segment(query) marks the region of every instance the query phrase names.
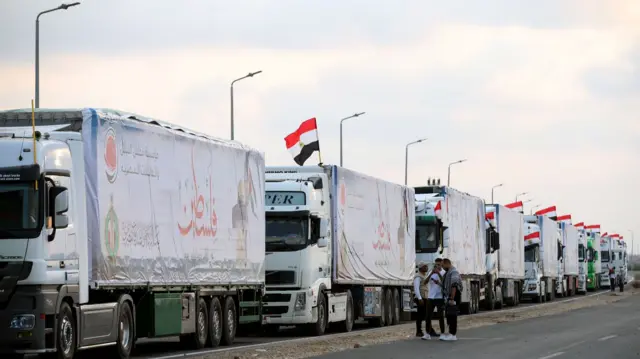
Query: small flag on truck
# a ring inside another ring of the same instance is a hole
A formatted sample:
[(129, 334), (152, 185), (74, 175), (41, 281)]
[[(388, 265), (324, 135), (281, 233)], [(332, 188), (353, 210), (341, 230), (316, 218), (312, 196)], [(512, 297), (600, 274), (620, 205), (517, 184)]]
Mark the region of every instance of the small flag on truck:
[(536, 216), (546, 216), (552, 219), (552, 220), (556, 220), (557, 217), (556, 206), (552, 206), (544, 209), (542, 209), (536, 212), (535, 213)]
[(512, 209), (518, 212), (523, 213), (523, 203), (522, 201), (519, 201), (505, 205), (506, 208)]
[(318, 151), (319, 162), (322, 163), (320, 152), (318, 131), (317, 127), (316, 118), (312, 118), (305, 121), (299, 126), (297, 130), (291, 133), (284, 138), (287, 150), (290, 152), (294, 160), (299, 166), (303, 166), (305, 162), (309, 159), (314, 152)]
[(558, 216), (557, 219), (558, 222), (566, 223), (570, 225), (572, 224), (572, 216), (570, 215), (561, 215), (563, 216)]

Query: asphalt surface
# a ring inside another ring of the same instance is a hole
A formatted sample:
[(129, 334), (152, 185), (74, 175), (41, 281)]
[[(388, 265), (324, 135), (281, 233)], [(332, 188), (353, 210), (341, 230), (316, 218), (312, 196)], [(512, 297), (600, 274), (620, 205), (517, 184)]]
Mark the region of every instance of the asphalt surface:
[[(177, 356), (188, 353), (192, 355), (198, 351), (187, 351), (182, 349), (177, 338), (171, 337), (169, 338), (145, 339), (141, 339), (137, 341), (135, 351), (133, 357), (138, 359), (170, 357)], [(306, 337), (305, 335), (295, 328), (281, 329), (277, 335), (265, 336), (237, 337), (233, 346), (227, 347), (220, 347), (220, 349), (229, 348), (227, 349), (239, 348), (243, 346), (267, 343), (279, 342)], [(354, 331), (366, 330), (371, 328), (365, 323), (354, 325)], [(560, 302), (583, 297), (578, 295), (567, 298), (556, 298), (553, 302)], [(528, 307), (538, 305), (529, 302), (522, 302), (517, 308)], [(433, 321), (436, 328), (437, 328), (437, 322)], [(507, 307), (504, 309), (510, 309), (514, 307)], [(493, 312), (500, 312), (498, 310)]]
[(633, 358), (640, 357), (640, 295), (634, 295), (606, 306), (598, 306), (571, 311), (551, 317), (542, 317), (524, 321), (509, 322), (467, 330), (459, 330), (457, 342), (425, 341), (414, 339), (366, 347), (315, 357), (315, 359), (390, 359), (425, 358), (524, 359), (576, 359)]

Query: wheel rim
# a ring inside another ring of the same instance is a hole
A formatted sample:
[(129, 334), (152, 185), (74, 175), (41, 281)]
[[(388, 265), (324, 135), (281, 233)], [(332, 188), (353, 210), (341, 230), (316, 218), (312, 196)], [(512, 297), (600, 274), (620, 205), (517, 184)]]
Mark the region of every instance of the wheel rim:
[(119, 324), (119, 328), (121, 335), (120, 343), (122, 347), (122, 348), (127, 349), (129, 346), (131, 337), (129, 316), (125, 314), (122, 314), (120, 320)]
[(199, 313), (198, 317), (199, 337), (200, 341), (202, 342), (206, 341), (206, 316), (203, 309)]
[(320, 327), (323, 331), (324, 330), (325, 324), (325, 320), (324, 305), (320, 305), (319, 307), (318, 305), (318, 319), (320, 322)]
[(68, 316), (64, 316), (62, 320), (61, 325), (61, 348), (64, 354), (69, 354), (72, 348), (73, 340), (73, 334), (74, 336), (72, 324)]
[(214, 310), (212, 315), (213, 325), (214, 336), (217, 341), (221, 336), (221, 332), (220, 315), (218, 311), (219, 310)]
[(397, 296), (394, 296), (394, 302), (393, 300), (394, 306), (395, 318), (393, 319), (399, 321), (400, 315), (400, 310)]
[(235, 325), (233, 312), (232, 310), (228, 310), (227, 314), (228, 332), (229, 336), (232, 336), (234, 332), (234, 325)]
[(353, 307), (351, 302), (348, 302), (348, 305), (346, 315), (346, 319), (347, 327), (349, 327), (351, 326), (352, 316), (352, 309)]

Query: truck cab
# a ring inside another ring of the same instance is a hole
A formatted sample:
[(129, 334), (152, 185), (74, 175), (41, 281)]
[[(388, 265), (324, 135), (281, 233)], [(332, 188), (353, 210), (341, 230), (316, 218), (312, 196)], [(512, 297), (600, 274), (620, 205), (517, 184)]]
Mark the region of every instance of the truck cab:
[[(326, 306), (318, 306), (318, 297), (320, 292), (331, 289), (331, 258), (330, 243), (327, 236), (331, 215), (328, 177), (319, 168), (313, 172), (306, 172), (302, 169), (268, 167), (265, 175), (266, 255), (266, 269), (265, 274), (266, 292), (263, 300), (265, 304), (263, 311), (267, 322), (274, 331), (279, 325), (292, 325), (327, 322)], [(331, 295), (328, 303), (333, 304)]]
[(544, 302), (546, 295), (546, 283), (543, 279), (543, 267), (541, 252), (541, 243), (540, 228), (537, 216), (530, 216), (524, 216), (525, 266), (525, 278), (523, 296), (530, 297), (536, 302)]
[(601, 264), (600, 283), (603, 288), (609, 288), (610, 286), (609, 269), (615, 267), (617, 271), (618, 268), (617, 264), (613, 259), (614, 255), (612, 249), (612, 243), (613, 239), (610, 235), (606, 235), (600, 238), (600, 256)]
[(600, 274), (602, 270), (601, 266), (600, 247), (600, 236), (596, 232), (587, 230), (586, 234), (587, 236), (587, 248), (586, 252), (587, 262), (587, 290), (593, 291), (601, 289)]
[(445, 196), (444, 187), (437, 186), (415, 187), (416, 193), (415, 209), (416, 217), (416, 236), (415, 240), (416, 256), (416, 264), (422, 262), (433, 264), (436, 258), (440, 257), (444, 252), (444, 236), (447, 229), (438, 215), (441, 207), (441, 202)]

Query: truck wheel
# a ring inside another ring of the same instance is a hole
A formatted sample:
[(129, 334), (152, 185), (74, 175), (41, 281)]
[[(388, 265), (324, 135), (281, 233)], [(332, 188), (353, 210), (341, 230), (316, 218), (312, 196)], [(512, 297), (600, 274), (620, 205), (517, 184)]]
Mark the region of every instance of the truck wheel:
[(235, 303), (232, 297), (226, 297), (224, 307), (222, 319), (223, 324), (222, 328), (223, 328), (221, 341), (223, 345), (229, 346), (233, 344), (235, 338), (236, 330), (236, 308)]
[(57, 333), (56, 335), (57, 339), (57, 357), (60, 359), (71, 359), (74, 357), (76, 348), (76, 323), (71, 308), (67, 302), (62, 302), (58, 318)]
[(126, 359), (130, 357), (134, 341), (134, 334), (133, 325), (134, 321), (131, 307), (129, 303), (125, 301), (119, 307), (118, 331), (117, 342), (115, 348), (115, 357), (122, 359)]
[(324, 293), (318, 293), (317, 308), (317, 319), (316, 323), (309, 324), (309, 332), (314, 336), (320, 336), (324, 335), (327, 325), (328, 320), (327, 317), (327, 308), (326, 301)]
[(189, 349), (198, 350), (203, 348), (206, 346), (208, 339), (208, 327), (209, 317), (206, 303), (203, 298), (199, 298), (198, 302), (196, 315), (195, 322), (195, 333), (191, 333), (180, 337), (180, 341)]
[(394, 313), (393, 305), (392, 288), (388, 288), (384, 291), (385, 295), (385, 326), (389, 326), (393, 325), (393, 311)]
[(222, 314), (222, 310), (220, 302), (218, 297), (213, 297), (210, 303), (209, 309), (208, 328), (208, 345), (214, 348), (218, 347), (221, 341), (223, 329)]
[(350, 290), (347, 290), (346, 313), (345, 317), (346, 317), (344, 322), (340, 323), (340, 331), (345, 332), (349, 332), (352, 330), (354, 322), (354, 313), (353, 300), (352, 295)]
[(495, 307), (496, 301), (494, 297), (493, 285), (493, 281), (489, 281), (487, 285), (487, 287), (485, 287), (485, 308), (490, 311), (496, 310), (495, 309)]
[(391, 290), (392, 296), (392, 309), (393, 307), (392, 316), (392, 325), (396, 325), (400, 323), (401, 320), (400, 307), (399, 293), (397, 288), (395, 288)]

